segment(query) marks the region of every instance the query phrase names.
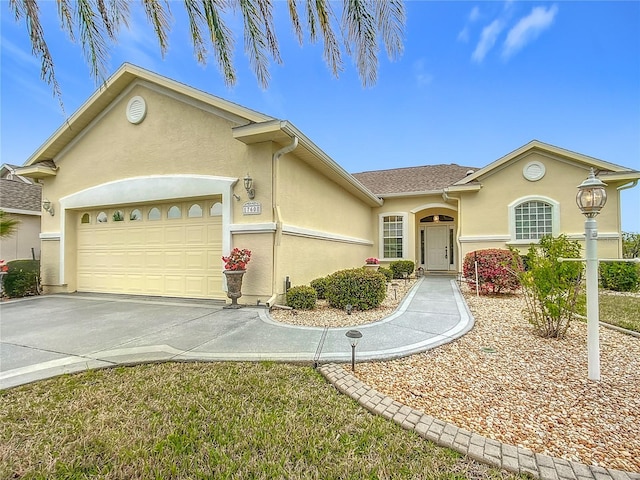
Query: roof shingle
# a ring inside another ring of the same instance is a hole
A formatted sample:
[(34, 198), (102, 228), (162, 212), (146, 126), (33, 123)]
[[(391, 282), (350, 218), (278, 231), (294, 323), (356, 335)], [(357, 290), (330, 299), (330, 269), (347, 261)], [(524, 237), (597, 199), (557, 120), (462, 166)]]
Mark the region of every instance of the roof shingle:
[(370, 190), (377, 195), (383, 195), (433, 191), (440, 191), (465, 177), (469, 171), (475, 172), (479, 168), (462, 166), (455, 164), (441, 164), (439, 165), (430, 165), (354, 173), (353, 176)]
[(29, 184), (16, 180), (0, 179), (0, 209), (12, 209), (39, 212), (41, 208), (41, 186), (38, 184)]

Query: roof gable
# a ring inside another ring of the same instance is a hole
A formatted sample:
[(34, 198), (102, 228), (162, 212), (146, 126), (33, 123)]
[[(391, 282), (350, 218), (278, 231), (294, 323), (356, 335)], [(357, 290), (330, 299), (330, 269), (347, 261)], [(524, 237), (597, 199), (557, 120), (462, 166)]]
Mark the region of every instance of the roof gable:
[(124, 63), (77, 111), (73, 113), (65, 123), (24, 163), (26, 167), (43, 161), (52, 160), (79, 135), (106, 109), (125, 92), (139, 82), (149, 87), (160, 87), (193, 102), (199, 102), (211, 109), (226, 113), (228, 117), (233, 117), (239, 125), (272, 120), (274, 118), (223, 99), (128, 63)]
[(461, 179), (454, 184), (458, 186), (470, 184), (477, 181), (481, 178), (491, 174), (531, 153), (536, 152), (576, 164), (581, 164), (589, 168), (594, 168), (602, 178), (609, 178), (613, 181), (618, 180), (632, 180), (640, 178), (640, 172), (635, 171), (625, 167), (591, 157), (548, 144), (535, 140), (526, 144), (484, 167), (478, 170), (474, 173)]

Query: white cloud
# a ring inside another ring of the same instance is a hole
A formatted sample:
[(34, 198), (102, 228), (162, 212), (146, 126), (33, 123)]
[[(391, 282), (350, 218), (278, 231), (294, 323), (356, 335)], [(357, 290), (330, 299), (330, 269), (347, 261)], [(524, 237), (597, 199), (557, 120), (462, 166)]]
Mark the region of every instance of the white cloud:
[(432, 83), (434, 76), (426, 70), (425, 64), (425, 60), (421, 58), (413, 63), (412, 68), (415, 80), (418, 86), (421, 87), (427, 86)]
[(533, 41), (545, 30), (551, 26), (558, 12), (558, 6), (554, 4), (548, 8), (542, 7), (536, 7), (532, 9), (530, 14), (523, 18), (509, 31), (503, 47), (502, 54), (504, 58), (508, 58), (520, 50), (529, 43)]
[(501, 20), (497, 19), (490, 24), (484, 28), (483, 28), (480, 40), (475, 49), (472, 55), (472, 59), (480, 64), (488, 52), (492, 49), (496, 42), (498, 36), (504, 28), (504, 24)]
[(478, 6), (474, 6), (468, 15), (467, 23), (464, 27), (459, 33), (457, 37), (458, 41), (464, 42), (465, 43), (469, 41), (469, 24), (475, 22), (479, 19), (480, 15), (480, 10)]

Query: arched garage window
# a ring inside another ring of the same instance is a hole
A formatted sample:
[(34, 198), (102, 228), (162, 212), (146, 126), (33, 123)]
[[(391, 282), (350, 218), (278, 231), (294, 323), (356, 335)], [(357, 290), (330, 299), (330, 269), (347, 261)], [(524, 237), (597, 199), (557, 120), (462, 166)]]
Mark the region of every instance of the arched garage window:
[(525, 197), (515, 201), (509, 205), (509, 217), (512, 241), (526, 241), (537, 240), (546, 235), (557, 235), (559, 228), (559, 203), (547, 197)]

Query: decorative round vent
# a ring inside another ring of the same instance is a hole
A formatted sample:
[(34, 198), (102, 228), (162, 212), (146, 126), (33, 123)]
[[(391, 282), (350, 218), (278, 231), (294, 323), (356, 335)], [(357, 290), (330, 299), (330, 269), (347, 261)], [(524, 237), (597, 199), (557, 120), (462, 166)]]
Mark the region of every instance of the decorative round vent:
[(545, 174), (546, 170), (544, 164), (538, 161), (534, 161), (527, 163), (523, 169), (523, 175), (527, 180), (532, 181), (537, 181), (543, 178)]
[(146, 114), (146, 103), (143, 98), (139, 96), (135, 96), (129, 100), (126, 111), (126, 115), (129, 122), (133, 124), (137, 124), (141, 123), (144, 119)]

